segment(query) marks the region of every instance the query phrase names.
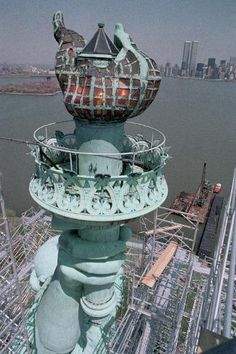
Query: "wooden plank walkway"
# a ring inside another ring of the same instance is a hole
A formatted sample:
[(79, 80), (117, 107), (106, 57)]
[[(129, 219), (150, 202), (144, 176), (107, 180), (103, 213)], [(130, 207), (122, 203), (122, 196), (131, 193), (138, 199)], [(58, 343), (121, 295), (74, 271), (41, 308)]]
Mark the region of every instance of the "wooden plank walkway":
[(151, 288), (155, 285), (156, 281), (161, 275), (173, 257), (176, 251), (178, 246), (177, 242), (173, 241), (170, 241), (170, 242), (159, 257), (148, 273), (143, 277), (142, 283)]
[[(166, 232), (175, 230), (180, 229), (184, 226), (181, 224), (176, 224), (176, 225), (160, 227), (155, 230), (155, 235), (157, 235), (161, 233), (165, 233)], [(153, 230), (149, 230), (145, 232), (145, 236), (150, 236), (154, 234), (154, 230), (152, 229)]]

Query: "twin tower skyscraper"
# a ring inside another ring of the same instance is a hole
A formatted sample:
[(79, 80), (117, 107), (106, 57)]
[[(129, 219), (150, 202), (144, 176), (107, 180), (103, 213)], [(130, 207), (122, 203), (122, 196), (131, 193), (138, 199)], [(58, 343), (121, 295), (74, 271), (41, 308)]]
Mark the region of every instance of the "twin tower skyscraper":
[(185, 41), (184, 45), (182, 62), (181, 67), (181, 76), (195, 76), (196, 63), (197, 51), (199, 42), (197, 41)]

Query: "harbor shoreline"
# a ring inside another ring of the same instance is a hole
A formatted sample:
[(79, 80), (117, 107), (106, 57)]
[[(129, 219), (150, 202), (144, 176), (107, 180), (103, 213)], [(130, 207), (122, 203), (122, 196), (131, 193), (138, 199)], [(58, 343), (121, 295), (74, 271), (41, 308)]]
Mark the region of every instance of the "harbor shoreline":
[(24, 92), (9, 92), (11, 91), (1, 92), (0, 90), (0, 94), (12, 95), (16, 95), (31, 96), (54, 96), (62, 92), (59, 90), (51, 93), (32, 93), (28, 92), (30, 93)]

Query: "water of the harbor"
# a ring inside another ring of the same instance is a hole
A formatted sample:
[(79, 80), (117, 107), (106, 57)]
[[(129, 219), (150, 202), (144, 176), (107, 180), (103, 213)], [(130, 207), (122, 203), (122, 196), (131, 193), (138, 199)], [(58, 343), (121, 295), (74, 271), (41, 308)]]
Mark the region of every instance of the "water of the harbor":
[[(207, 160), (207, 178), (213, 182), (221, 182), (223, 186), (222, 194), (227, 197), (229, 193), (233, 170), (236, 162), (236, 82), (229, 82), (194, 80), (163, 78), (158, 97), (146, 112), (133, 120), (152, 126), (164, 132), (167, 139), (167, 145), (171, 146), (170, 154), (173, 158), (168, 161), (165, 171), (167, 181), (169, 188), (169, 195), (165, 205), (169, 207), (176, 195), (183, 190), (187, 192), (194, 192), (200, 182), (203, 162)], [(61, 95), (53, 96), (34, 96), (0, 95), (0, 136), (31, 140), (34, 130), (41, 125), (51, 122), (71, 119), (64, 106)], [(27, 154), (29, 151), (26, 145), (0, 141), (0, 170), (3, 174), (3, 187), (7, 208), (15, 210), (19, 214), (30, 207), (33, 203), (29, 196), (28, 187), (29, 181), (34, 168), (33, 158)], [(0, 78), (0, 85), (9, 82), (22, 82), (22, 78), (13, 79), (5, 78)]]

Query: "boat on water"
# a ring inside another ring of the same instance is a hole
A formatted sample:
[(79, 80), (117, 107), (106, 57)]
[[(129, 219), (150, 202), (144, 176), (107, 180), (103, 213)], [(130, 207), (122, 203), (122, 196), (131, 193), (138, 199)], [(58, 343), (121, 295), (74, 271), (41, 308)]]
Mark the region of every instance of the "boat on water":
[(203, 168), (201, 182), (195, 193), (187, 193), (183, 191), (177, 196), (172, 206), (173, 210), (185, 212), (190, 214), (190, 219), (194, 221), (199, 220), (199, 223), (205, 223), (208, 212), (211, 206), (214, 195), (214, 193), (219, 193), (221, 190), (221, 184), (217, 183), (214, 187), (209, 181), (206, 180), (206, 163), (205, 161)]

